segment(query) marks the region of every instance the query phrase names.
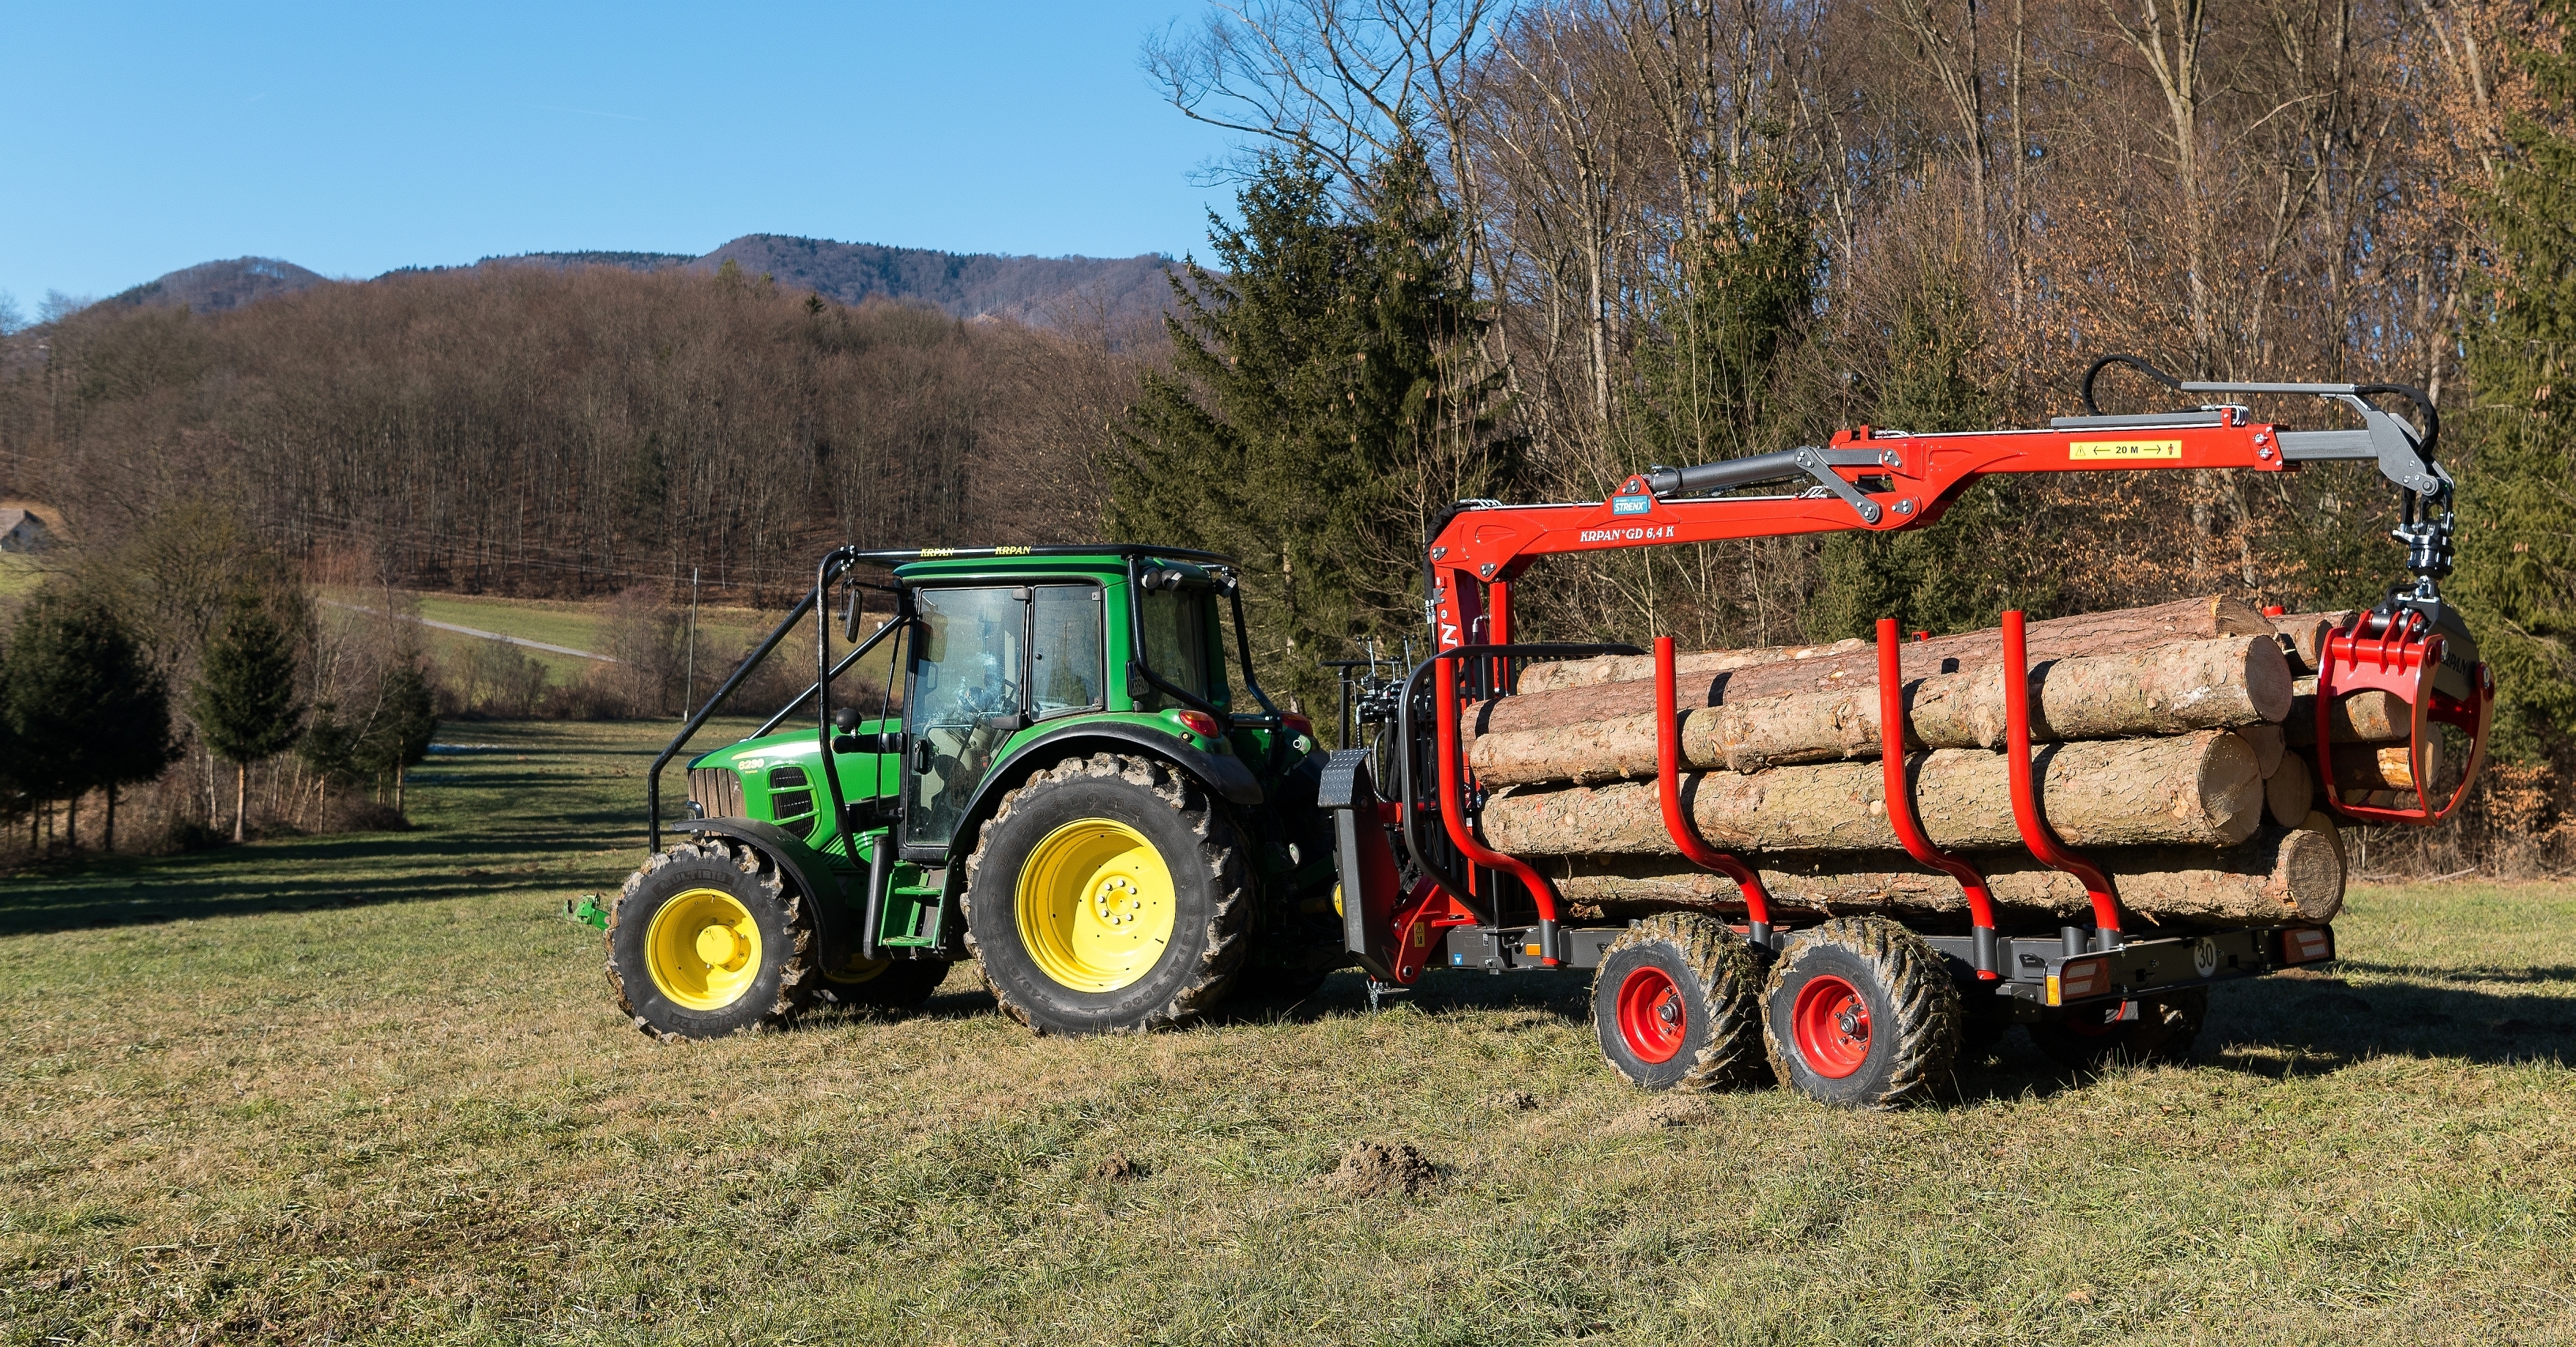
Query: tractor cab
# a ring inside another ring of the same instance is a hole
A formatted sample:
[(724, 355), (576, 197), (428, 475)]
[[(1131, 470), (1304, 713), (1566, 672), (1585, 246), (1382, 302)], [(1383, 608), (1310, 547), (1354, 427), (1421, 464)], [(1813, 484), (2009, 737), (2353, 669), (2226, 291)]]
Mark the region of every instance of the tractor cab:
[[(926, 996), (950, 962), (974, 950), (997, 962), (967, 911), (1012, 910), (1030, 984), (1018, 999), (1036, 1019), (1078, 1029), (1099, 1009), (1080, 1000), (1139, 984), (1170, 1000), (1189, 963), (1242, 961), (1240, 949), (1206, 949), (1190, 929), (1214, 884), (1234, 888), (1235, 920), (1250, 921), (1256, 892), (1290, 906), (1287, 926), (1331, 886), (1329, 846), (1313, 804), (1322, 756), (1306, 721), (1272, 706), (1254, 675), (1231, 561), (1171, 548), (1102, 547), (831, 555), (813, 589), (662, 754), (650, 787), (656, 855), (629, 885), (617, 911), (661, 910), (689, 892), (664, 862), (701, 859), (774, 884), (804, 929), (757, 941), (761, 911), (785, 901), (753, 892), (676, 907), (685, 930), (665, 941), (638, 936), (632, 959), (611, 961), (632, 1014), (656, 1032), (696, 1037), (786, 1016), (807, 997), (901, 1005)], [(755, 666), (811, 618), (816, 677), (750, 737), (690, 760), (683, 844), (662, 852), (658, 774)], [(713, 1009), (664, 993), (707, 984), (715, 955), (769, 960), (803, 980), (766, 1000), (753, 982)], [(1021, 837), (1031, 795), (1089, 810), (1042, 835)], [(1240, 839), (1225, 876), (1174, 874), (1200, 861), (1212, 829)], [(979, 895), (994, 862), (1007, 865), (1008, 902)], [(870, 595), (890, 595), (893, 612), (863, 632)], [(1319, 958), (1334, 954), (1331, 923), (1313, 921)], [(860, 582), (857, 567), (884, 566), (885, 582)]]

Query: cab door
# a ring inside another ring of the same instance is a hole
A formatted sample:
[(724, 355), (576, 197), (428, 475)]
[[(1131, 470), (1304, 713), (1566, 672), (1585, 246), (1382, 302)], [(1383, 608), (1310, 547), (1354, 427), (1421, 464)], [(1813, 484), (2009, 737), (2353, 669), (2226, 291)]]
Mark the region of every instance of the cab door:
[(1101, 589), (1095, 584), (1051, 584), (923, 589), (914, 593), (919, 615), (908, 682), (905, 843), (908, 848), (946, 847), (1008, 739), (1034, 723), (1106, 708)]
[(923, 589), (914, 593), (918, 615), (908, 679), (905, 847), (945, 847), (1003, 741), (1025, 725), (1026, 660), (1030, 590), (1024, 586)]

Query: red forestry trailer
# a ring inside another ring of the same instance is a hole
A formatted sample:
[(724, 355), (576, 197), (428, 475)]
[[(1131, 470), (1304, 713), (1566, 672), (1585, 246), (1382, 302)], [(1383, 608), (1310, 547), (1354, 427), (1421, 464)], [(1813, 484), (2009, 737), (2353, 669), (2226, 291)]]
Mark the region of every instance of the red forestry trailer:
[[(1964, 923), (1879, 915), (1824, 917), (1775, 905), (1754, 866), (1703, 841), (1684, 802), (1673, 642), (1654, 642), (1657, 801), (1673, 850), (1736, 886), (1742, 920), (1680, 910), (1622, 923), (1577, 920), (1541, 865), (1488, 844), (1482, 817), (1494, 797), (1463, 758), (1461, 714), (1513, 694), (1532, 663), (1645, 652), (1628, 646), (1514, 642), (1511, 590), (1546, 555), (1851, 530), (1892, 532), (1933, 523), (1974, 481), (1993, 474), (2227, 469), (2279, 473), (2326, 461), (2368, 461), (2401, 492), (2400, 542), (2414, 581), (2325, 637), (2316, 653), (2315, 746), (2318, 798), (2356, 822), (2430, 826), (2457, 810), (2481, 764), (2494, 687), (2468, 630), (2438, 588), (2453, 566), (2453, 481), (2435, 459), (2438, 413), (2420, 391), (2394, 385), (2177, 381), (2133, 356), (2105, 356), (2084, 374), (2082, 414), (2037, 429), (1929, 435), (1859, 426), (1817, 447), (1634, 475), (1604, 502), (1515, 506), (1476, 500), (1457, 505), (1427, 541), (1433, 655), (1414, 667), (1345, 666), (1345, 729), (1373, 728), (1373, 744), (1330, 754), (1318, 798), (1334, 820), (1336, 899), (1348, 951), (1379, 988), (1412, 984), (1431, 966), (1495, 972), (1596, 969), (1593, 1011), (1604, 1057), (1626, 1078), (1648, 1088), (1701, 1087), (1768, 1076), (1828, 1103), (1882, 1107), (1929, 1089), (1969, 1042), (2018, 1022), (2110, 1052), (2184, 1043), (2197, 1031), (2210, 984), (2334, 958), (2334, 932), (2325, 922), (2142, 930), (2124, 919), (2120, 878), (2060, 841), (2033, 782), (2029, 662), (2021, 613), (2006, 613), (2000, 639), (2008, 733), (1993, 770), (2008, 775), (2013, 822), (2030, 857), (2081, 882), (2090, 922), (2020, 930), (2003, 923), (1978, 865), (1932, 845), (1909, 772), (1899, 637), (1893, 620), (1878, 623), (1878, 723), (1887, 822), (1913, 861), (1956, 880), (1967, 902)], [(2405, 756), (2418, 789), (2410, 808), (2340, 795), (2329, 709), (2359, 689), (2387, 692), (2411, 712)], [(2101, 415), (2092, 385), (2113, 364), (2199, 399), (2183, 411)], [(2244, 397), (2312, 395), (2356, 414), (2359, 429), (2301, 430), (2256, 417)], [(2443, 727), (2467, 745), (2456, 788), (2439, 793), (2429, 784)], [(2390, 397), (2408, 402), (2422, 427), (2377, 405)]]

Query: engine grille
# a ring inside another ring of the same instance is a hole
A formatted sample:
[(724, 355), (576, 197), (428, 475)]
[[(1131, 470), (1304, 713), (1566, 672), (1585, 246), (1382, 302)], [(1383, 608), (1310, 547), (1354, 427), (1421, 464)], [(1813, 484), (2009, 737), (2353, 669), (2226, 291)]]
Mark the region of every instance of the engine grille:
[(695, 804), (703, 817), (716, 818), (737, 818), (745, 816), (744, 795), (740, 777), (731, 770), (719, 768), (692, 769), (688, 773), (688, 791), (691, 802)]

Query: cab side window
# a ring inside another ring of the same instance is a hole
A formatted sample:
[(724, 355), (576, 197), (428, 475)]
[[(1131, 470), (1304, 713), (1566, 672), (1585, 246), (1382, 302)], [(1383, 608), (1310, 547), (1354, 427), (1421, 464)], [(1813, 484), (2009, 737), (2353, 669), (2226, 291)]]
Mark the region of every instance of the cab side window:
[(1034, 588), (1030, 671), (1031, 709), (1035, 720), (1105, 707), (1101, 591), (1096, 585), (1044, 585)]

